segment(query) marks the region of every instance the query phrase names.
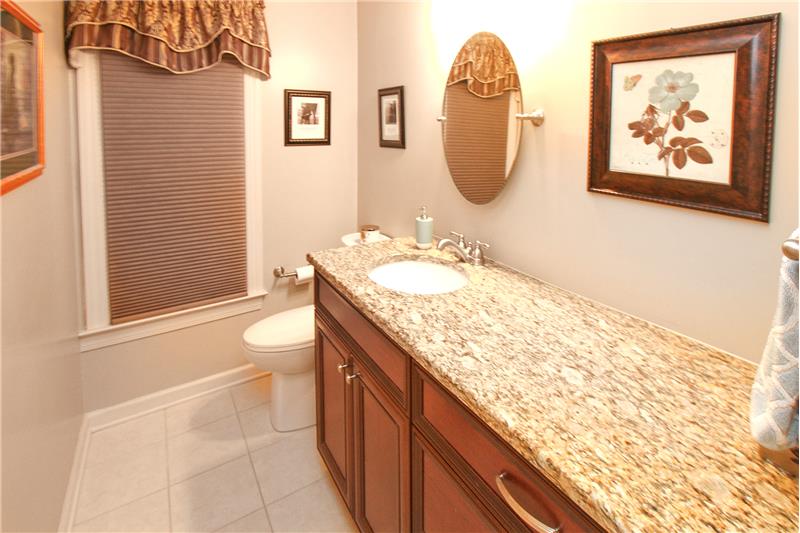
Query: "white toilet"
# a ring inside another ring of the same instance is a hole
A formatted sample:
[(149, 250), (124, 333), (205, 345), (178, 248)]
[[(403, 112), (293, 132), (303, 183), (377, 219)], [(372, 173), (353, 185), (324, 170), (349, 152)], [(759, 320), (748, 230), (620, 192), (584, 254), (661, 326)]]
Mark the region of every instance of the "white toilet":
[(243, 334), (243, 346), (247, 359), (258, 368), (272, 373), (270, 413), (272, 425), (278, 431), (291, 431), (310, 426), (315, 424), (314, 328), (314, 305), (309, 305), (272, 315), (250, 326)]

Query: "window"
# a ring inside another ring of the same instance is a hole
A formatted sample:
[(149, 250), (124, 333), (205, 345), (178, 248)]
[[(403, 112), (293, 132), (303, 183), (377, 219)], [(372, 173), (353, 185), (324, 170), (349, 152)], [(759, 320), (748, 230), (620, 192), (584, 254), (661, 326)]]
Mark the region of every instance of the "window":
[(263, 291), (263, 269), (261, 263), (260, 200), (260, 126), (257, 91), (260, 79), (227, 62), (194, 74), (177, 75), (116, 53), (81, 52), (77, 82), (78, 116), (86, 304), (86, 328), (81, 337), (83, 350), (91, 349), (260, 308)]

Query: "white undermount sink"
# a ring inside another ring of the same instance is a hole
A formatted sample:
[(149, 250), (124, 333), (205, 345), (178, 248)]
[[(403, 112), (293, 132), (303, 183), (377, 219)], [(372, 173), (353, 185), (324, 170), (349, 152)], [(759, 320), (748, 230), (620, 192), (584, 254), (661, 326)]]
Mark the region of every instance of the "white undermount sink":
[(423, 261), (412, 259), (402, 259), (378, 265), (368, 273), (368, 277), (373, 281), (384, 287), (403, 293), (421, 295), (441, 294), (455, 291), (467, 285), (468, 279), (464, 272), (456, 267), (434, 262)]

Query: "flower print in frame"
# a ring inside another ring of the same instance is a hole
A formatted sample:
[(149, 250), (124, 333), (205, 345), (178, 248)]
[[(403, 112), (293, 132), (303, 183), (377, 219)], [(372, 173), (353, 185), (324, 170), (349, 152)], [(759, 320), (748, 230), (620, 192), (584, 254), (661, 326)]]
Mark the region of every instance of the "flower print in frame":
[[(712, 131), (730, 131), (733, 119), (734, 53), (726, 53), (673, 59), (620, 63), (612, 66), (612, 84), (610, 168), (617, 171), (728, 184), (730, 177), (730, 144), (711, 146)], [(640, 81), (631, 91), (624, 90), (624, 79), (633, 72), (642, 77)]]
[(592, 191), (766, 221), (768, 214), (778, 14), (608, 40), (593, 43), (592, 100), (590, 129), (588, 190)]

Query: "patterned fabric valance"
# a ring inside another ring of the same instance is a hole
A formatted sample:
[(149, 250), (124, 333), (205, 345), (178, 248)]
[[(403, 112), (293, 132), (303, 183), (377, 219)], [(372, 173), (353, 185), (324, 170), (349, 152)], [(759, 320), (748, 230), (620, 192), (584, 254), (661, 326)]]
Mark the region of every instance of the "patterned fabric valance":
[(269, 78), (269, 63), (270, 55), (263, 0), (72, 0), (67, 4), (66, 29), (67, 50), (84, 49), (114, 50), (178, 74), (189, 73), (209, 68), (219, 63), (226, 54), (234, 57), (244, 66), (254, 70)]
[(451, 68), (447, 82), (447, 86), (466, 81), (468, 91), (477, 96), (485, 98), (501, 95), (504, 91), (519, 90), (520, 86), (518, 73), (512, 57), (505, 45), (496, 35), (488, 32), (481, 32), (474, 35), (466, 42), (457, 55)]

